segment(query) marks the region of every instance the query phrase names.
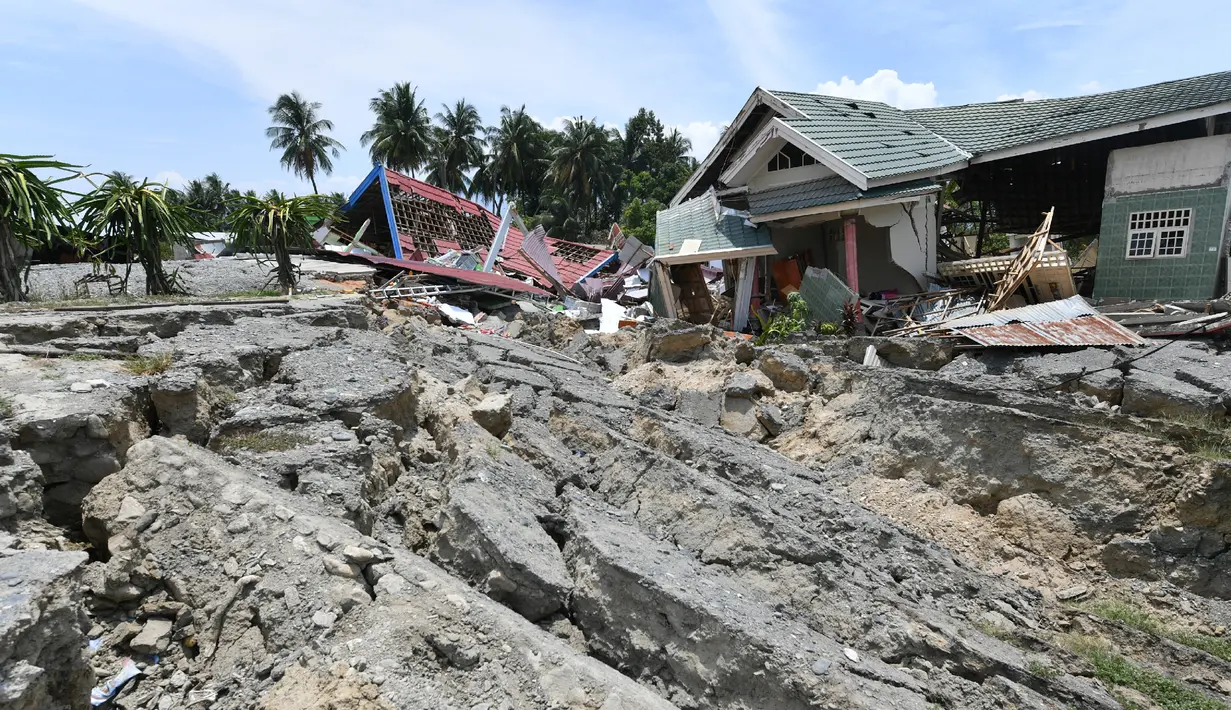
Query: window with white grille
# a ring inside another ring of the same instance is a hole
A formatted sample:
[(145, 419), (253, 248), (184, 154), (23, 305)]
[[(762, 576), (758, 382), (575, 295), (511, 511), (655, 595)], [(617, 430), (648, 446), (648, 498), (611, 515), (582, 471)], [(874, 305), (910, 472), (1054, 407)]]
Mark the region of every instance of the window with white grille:
[(1184, 209), (1138, 212), (1129, 214), (1129, 227), (1126, 257), (1130, 259), (1180, 257), (1187, 255), (1192, 209)]

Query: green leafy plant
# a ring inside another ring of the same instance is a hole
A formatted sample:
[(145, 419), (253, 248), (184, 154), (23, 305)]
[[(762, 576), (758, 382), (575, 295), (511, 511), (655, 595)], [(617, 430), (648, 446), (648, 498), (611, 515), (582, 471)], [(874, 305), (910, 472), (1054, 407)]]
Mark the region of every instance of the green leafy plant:
[(263, 198), (252, 196), (241, 196), (233, 200), (229, 218), (235, 234), (233, 245), (238, 249), (272, 253), (275, 263), (274, 276), (283, 294), (293, 293), (298, 280), (298, 274), (291, 260), (290, 249), (310, 247), (314, 222), (334, 216), (335, 208), (328, 199), (318, 195), (287, 197), (272, 191)]
[[(31, 156), (0, 154), (0, 301), (24, 301), (27, 296), (25, 275), (28, 271), (30, 250), (51, 245), (58, 238), (65, 238), (78, 249), (83, 248), (85, 240), (78, 233), (66, 228), (73, 222), (63, 192), (58, 185), (77, 176), (75, 166), (40, 155)], [(39, 176), (35, 171), (71, 173), (58, 178), (48, 179)]]
[(1227, 706), (1223, 703), (1213, 699), (1155, 671), (1138, 666), (1116, 652), (1106, 640), (1096, 637), (1070, 634), (1057, 637), (1059, 644), (1087, 660), (1093, 667), (1097, 678), (1111, 686), (1127, 687), (1146, 695), (1155, 704), (1164, 710), (1227, 710)]
[(837, 335), (842, 333), (842, 326), (837, 323), (818, 321), (816, 325), (816, 332), (820, 335)]
[(758, 345), (781, 342), (792, 334), (802, 331), (807, 327), (809, 316), (808, 307), (802, 296), (797, 291), (788, 295), (788, 312), (776, 314), (767, 322), (757, 314), (761, 321), (763, 330), (757, 341)]
[(94, 353), (86, 353), (76, 352), (66, 358), (72, 361), (82, 362), (97, 361), (105, 359), (102, 355)]
[(167, 274), (163, 265), (164, 249), (176, 244), (192, 246), (190, 234), (198, 226), (189, 209), (185, 206), (168, 202), (169, 192), (165, 185), (144, 180), (139, 184), (126, 176), (111, 174), (102, 184), (82, 198), (77, 204), (80, 216), (80, 227), (84, 233), (97, 236), (105, 246), (100, 257), (120, 260), (127, 265), (123, 279), (126, 288), (132, 261), (138, 261), (145, 271), (147, 295), (184, 294), (176, 274)]

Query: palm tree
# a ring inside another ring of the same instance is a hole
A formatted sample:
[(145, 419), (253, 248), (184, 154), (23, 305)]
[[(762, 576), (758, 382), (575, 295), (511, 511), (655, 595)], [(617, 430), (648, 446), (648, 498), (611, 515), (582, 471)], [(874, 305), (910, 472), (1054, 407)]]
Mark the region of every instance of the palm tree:
[(330, 174), (334, 168), (331, 159), (339, 157), (342, 144), (326, 134), (334, 128), (332, 121), (318, 117), (320, 102), (310, 102), (294, 91), (289, 94), (282, 94), (268, 110), (274, 125), (266, 129), (266, 136), (271, 139), (270, 150), (282, 150), (281, 164), (295, 175), (306, 178), (310, 181), (314, 193), (319, 192), (314, 177), (319, 173)]
[(316, 222), (335, 216), (336, 210), (329, 197), (319, 195), (287, 197), (272, 189), (264, 198), (244, 195), (233, 198), (230, 204), (230, 217), (235, 234), (234, 244), (238, 248), (258, 252), (272, 252), (276, 263), (274, 274), (284, 295), (293, 293), (299, 276), (291, 261), (290, 249), (311, 247), (311, 235)]
[[(110, 176), (99, 186), (82, 198), (76, 205), (80, 215), (80, 225), (83, 233), (100, 238), (107, 246), (101, 256), (121, 258), (130, 267), (135, 258), (142, 266), (146, 275), (146, 293), (150, 295), (164, 295), (184, 292), (175, 275), (167, 275), (163, 269), (162, 252), (176, 244), (191, 246), (192, 241), (189, 234), (198, 227), (188, 207), (168, 202), (169, 189), (164, 185), (144, 180), (139, 184), (122, 176)], [(126, 289), (128, 276), (127, 270), (123, 281)]]
[(689, 155), (692, 149), (692, 145), (691, 140), (686, 137), (676, 128), (674, 128), (664, 137), (664, 146), (669, 156), (676, 162), (689, 162), (691, 159)]
[(197, 212), (202, 225), (211, 228), (227, 228), (228, 200), (239, 193), (214, 172), (201, 179), (194, 179), (188, 182), (182, 190), (172, 190), (168, 195), (168, 200), (178, 204), (182, 204)]
[(567, 120), (559, 143), (552, 153), (551, 174), (553, 185), (567, 200), (582, 219), (584, 236), (592, 225), (592, 218), (597, 216), (598, 203), (609, 196), (615, 184), (617, 168), (614, 164), (610, 133), (594, 121), (579, 117)]
[(434, 129), (435, 136), (430, 171), (426, 178), (428, 182), (456, 193), (472, 194), (471, 181), (467, 176), (467, 172), (482, 165), (484, 157), (484, 141), (479, 134), (483, 128), (477, 108), (462, 99), (451, 109), (446, 105), (441, 107), (445, 110), (434, 117), (441, 124)]
[(409, 82), (401, 82), (386, 90), (382, 90), (370, 102), (370, 107), (376, 118), (372, 128), (361, 135), (361, 145), (369, 146), (372, 160), (394, 170), (413, 174), (430, 160), (433, 139), (432, 126), (424, 102), (416, 98), (416, 91)]
[[(76, 176), (75, 174), (55, 179), (45, 179), (33, 171), (69, 171), (77, 167), (54, 160), (49, 156), (27, 156), (0, 154), (0, 301), (17, 301), (26, 299), (26, 289), (23, 274), (29, 263), (29, 251), (42, 246), (49, 246), (61, 233), (60, 227), (71, 224), (71, 217), (62, 191), (56, 184)], [(74, 239), (75, 246), (81, 247), (81, 241)]]
[(518, 208), (526, 214), (536, 213), (538, 206), (538, 198), (542, 190), (542, 179), (548, 163), (549, 143), (547, 133), (541, 125), (527, 113), (524, 105), (515, 111), (506, 106), (502, 107), (500, 125), (487, 129), (487, 136), (490, 147), (489, 164), (483, 167), (491, 174), (483, 176), (494, 189), (504, 196), (516, 198), (522, 203)]

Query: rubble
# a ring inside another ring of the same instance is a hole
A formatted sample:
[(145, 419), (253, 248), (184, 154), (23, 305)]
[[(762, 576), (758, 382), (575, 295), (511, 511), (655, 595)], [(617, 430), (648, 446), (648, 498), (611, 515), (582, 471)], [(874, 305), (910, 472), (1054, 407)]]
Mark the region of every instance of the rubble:
[[(1077, 605), (1119, 594), (1211, 628), (1231, 622), (1226, 516), (1231, 500), (1225, 466), (1184, 449), (1168, 407), (1184, 400), (1182, 384), (1225, 404), (1220, 351), (1199, 342), (1160, 350), (1029, 354), (964, 352), (928, 339), (834, 337), (763, 347), (715, 328), (660, 319), (651, 326), (590, 335), (570, 318), (517, 307), (518, 338), (431, 323), (413, 306), (397, 324), (366, 299), (225, 308), (210, 315), (109, 313), (74, 329), (78, 344), (127, 331), (135, 355), (173, 354), (163, 372), (136, 376), (115, 360), (6, 360), (18, 397), (3, 426), (14, 433), (0, 455), (0, 475), (12, 482), (0, 539), (0, 566), (36, 553), (70, 561), (36, 626), (82, 654), (73, 693), (81, 701), (131, 660), (143, 666), (113, 701), (124, 708), (501, 708), (982, 707), (1063, 705), (1115, 709), (1112, 693), (1058, 640), (1093, 625)], [(115, 457), (115, 468), (84, 483), (76, 520), (53, 528), (39, 496), (55, 490), (56, 453), (92, 439), (86, 458)], [(1111, 625), (1097, 628), (1144, 662), (1176, 677), (1226, 677), (1226, 660), (1177, 645), (1144, 644)], [(115, 386), (63, 399), (54, 413), (33, 403), (71, 377), (105, 371)], [(32, 342), (65, 337), (62, 314), (0, 325)], [(67, 674), (77, 657), (19, 646), (21, 662)], [(1132, 415), (1137, 375), (1158, 378), (1160, 399)], [(113, 438), (109, 416), (93, 421), (73, 406), (112, 406), (130, 436)], [(15, 434), (38, 420), (67, 435), (35, 440)], [(860, 365), (869, 345), (887, 367)], [(1200, 691), (1227, 702), (1215, 683)]]

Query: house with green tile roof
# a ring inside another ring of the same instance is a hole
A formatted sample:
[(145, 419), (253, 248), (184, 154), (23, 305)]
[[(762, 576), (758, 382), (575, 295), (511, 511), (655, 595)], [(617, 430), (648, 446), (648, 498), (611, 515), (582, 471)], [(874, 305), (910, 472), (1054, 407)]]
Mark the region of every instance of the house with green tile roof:
[[(685, 240), (728, 259), (753, 259), (753, 299), (775, 299), (808, 265), (830, 269), (859, 293), (920, 291), (928, 286), (938, 259), (983, 256), (989, 234), (1030, 234), (1048, 209), (1055, 208), (1052, 233), (1055, 240), (1100, 240), (1093, 294), (1109, 297), (1205, 298), (1225, 293), (1227, 208), (1219, 214), (1218, 195), (1190, 191), (1226, 189), (1222, 182), (1194, 185), (1184, 172), (1198, 152), (1217, 164), (1218, 145), (1194, 148), (1186, 142), (1231, 134), (1231, 71), (1086, 96), (902, 110), (879, 102), (757, 88), (659, 220), (669, 239), (658, 239), (659, 254), (680, 264)], [(766, 230), (774, 254), (753, 254), (764, 238), (749, 246), (710, 224), (697, 225), (698, 201), (711, 201), (743, 217), (746, 225)], [(1189, 226), (1187, 247), (1159, 247), (1167, 237), (1133, 216), (1168, 209), (1201, 209)], [(1149, 190), (1133, 193), (1136, 207), (1120, 216), (1129, 194), (1111, 173), (1118, 155), (1149, 176)], [(1154, 234), (1150, 256), (1142, 256), (1147, 231)], [(1201, 165), (1202, 176), (1218, 172), (1218, 165)], [(1199, 207), (1178, 205), (1190, 196)], [(1145, 153), (1119, 152), (1154, 146)], [(797, 262), (783, 269), (782, 260)]]

